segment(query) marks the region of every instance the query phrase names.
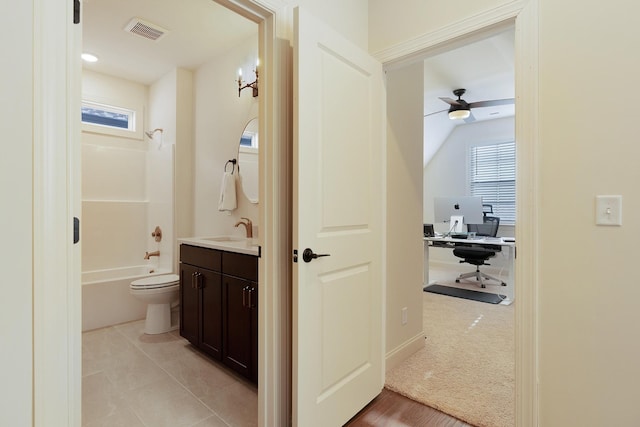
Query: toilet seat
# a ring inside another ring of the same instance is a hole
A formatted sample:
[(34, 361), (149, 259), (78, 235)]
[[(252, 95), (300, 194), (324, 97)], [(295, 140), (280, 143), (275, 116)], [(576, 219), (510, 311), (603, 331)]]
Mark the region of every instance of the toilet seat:
[(161, 275), (148, 277), (143, 279), (139, 279), (131, 282), (130, 287), (133, 290), (160, 289), (169, 287), (174, 286), (179, 284), (179, 276), (175, 274), (170, 274), (166, 275)]

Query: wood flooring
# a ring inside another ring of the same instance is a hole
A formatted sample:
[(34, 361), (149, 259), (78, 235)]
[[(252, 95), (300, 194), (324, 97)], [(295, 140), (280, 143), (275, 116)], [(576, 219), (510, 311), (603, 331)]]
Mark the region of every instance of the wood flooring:
[(370, 426), (381, 427), (472, 427), (471, 425), (463, 422), (447, 414), (409, 399), (399, 394), (386, 389), (383, 389), (380, 395), (349, 421), (345, 426), (352, 427), (366, 427)]

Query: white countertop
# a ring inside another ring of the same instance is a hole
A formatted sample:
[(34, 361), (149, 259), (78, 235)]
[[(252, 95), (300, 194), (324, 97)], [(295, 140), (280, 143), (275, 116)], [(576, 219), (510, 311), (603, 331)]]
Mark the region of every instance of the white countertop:
[(240, 238), (233, 236), (204, 236), (200, 237), (178, 238), (178, 243), (225, 251), (260, 256), (260, 248), (255, 239)]

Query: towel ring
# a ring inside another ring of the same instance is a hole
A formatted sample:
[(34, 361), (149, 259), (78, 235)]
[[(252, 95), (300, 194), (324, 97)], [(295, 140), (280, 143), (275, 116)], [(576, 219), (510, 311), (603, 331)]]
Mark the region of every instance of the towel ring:
[[(231, 159), (226, 162), (224, 169), (225, 173), (227, 171), (227, 167), (230, 162), (232, 165), (232, 171), (231, 173), (233, 174), (235, 170), (235, 168), (237, 161), (236, 159)], [(239, 170), (239, 167), (238, 168)]]

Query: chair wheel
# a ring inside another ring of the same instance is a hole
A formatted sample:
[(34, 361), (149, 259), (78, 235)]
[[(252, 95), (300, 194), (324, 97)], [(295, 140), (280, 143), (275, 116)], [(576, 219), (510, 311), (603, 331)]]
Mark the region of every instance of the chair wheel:
[(458, 279), (455, 280), (456, 283), (460, 283), (460, 280)]
[(482, 284), (481, 283), (481, 288), (486, 288), (486, 285)]
[(504, 281), (503, 283), (502, 281), (501, 286), (507, 286), (507, 285)]

